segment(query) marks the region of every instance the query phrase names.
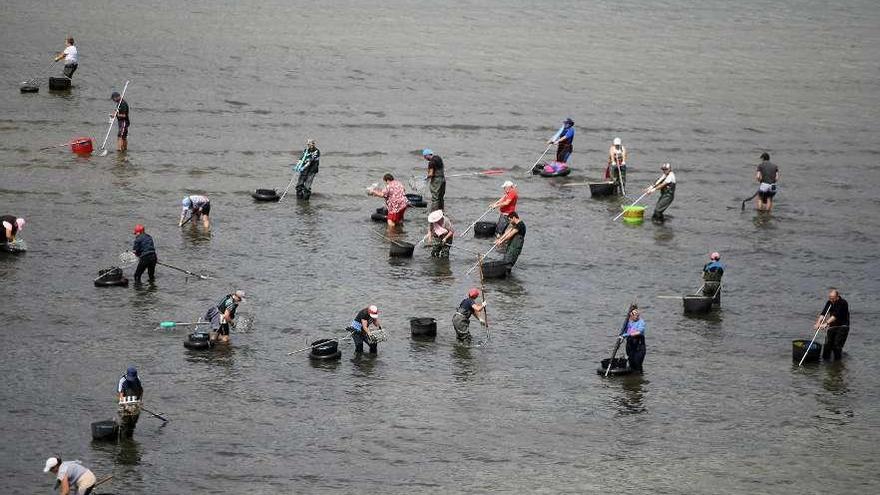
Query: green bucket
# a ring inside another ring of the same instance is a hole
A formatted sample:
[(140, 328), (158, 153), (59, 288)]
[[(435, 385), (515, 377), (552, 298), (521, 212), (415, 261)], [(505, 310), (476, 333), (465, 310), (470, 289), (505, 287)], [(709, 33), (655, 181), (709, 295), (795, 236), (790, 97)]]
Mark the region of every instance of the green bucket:
[(644, 221), (644, 216), (645, 206), (622, 206), (623, 212), (623, 220), (628, 223), (640, 223)]

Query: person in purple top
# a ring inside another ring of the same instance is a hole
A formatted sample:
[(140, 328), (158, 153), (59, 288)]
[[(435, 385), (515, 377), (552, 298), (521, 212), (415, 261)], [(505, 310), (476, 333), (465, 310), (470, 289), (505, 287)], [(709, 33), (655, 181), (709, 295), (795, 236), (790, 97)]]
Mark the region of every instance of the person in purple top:
[(646, 355), (645, 334), (645, 322), (641, 319), (639, 309), (633, 305), (629, 315), (629, 320), (619, 336), (620, 339), (626, 339), (626, 352), (628, 359), (629, 367), (633, 370), (643, 374), (642, 364)]

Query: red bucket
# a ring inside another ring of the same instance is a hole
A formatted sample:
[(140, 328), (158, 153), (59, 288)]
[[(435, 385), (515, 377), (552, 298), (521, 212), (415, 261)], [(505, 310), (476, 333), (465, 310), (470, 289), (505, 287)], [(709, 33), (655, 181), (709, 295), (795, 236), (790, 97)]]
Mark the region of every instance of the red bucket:
[(73, 139), (70, 143), (71, 149), (73, 153), (81, 155), (90, 155), (93, 151), (93, 142), (92, 138), (88, 137), (82, 137)]

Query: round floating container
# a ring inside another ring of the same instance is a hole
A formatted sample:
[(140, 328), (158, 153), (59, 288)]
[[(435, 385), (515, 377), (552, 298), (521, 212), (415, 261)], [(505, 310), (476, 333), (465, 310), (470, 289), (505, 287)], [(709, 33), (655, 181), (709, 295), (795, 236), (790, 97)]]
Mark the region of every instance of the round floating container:
[(119, 433), (119, 427), (115, 420), (108, 420), (104, 421), (100, 421), (91, 423), (91, 428), (93, 440), (98, 441), (116, 441)]
[[(792, 341), (792, 358), (794, 362), (799, 362), (803, 357), (805, 351), (810, 344), (810, 340), (797, 339)], [(820, 358), (821, 354), (822, 345), (817, 342), (814, 342), (807, 353), (807, 356), (804, 362), (818, 362)]]
[(435, 318), (421, 317), (410, 318), (411, 335), (418, 338), (435, 337), (437, 333), (437, 324)]
[(30, 82), (24, 82), (20, 87), (20, 92), (23, 93), (37, 93), (39, 90), (39, 86)]
[(90, 155), (93, 151), (93, 142), (92, 138), (88, 137), (79, 137), (73, 139), (70, 144), (72, 152), (79, 155)]
[(338, 341), (331, 339), (320, 339), (311, 343), (312, 347), (308, 357), (313, 360), (336, 360), (341, 358), (342, 353), (338, 348)]
[(94, 281), (94, 286), (99, 287), (127, 286), (129, 281), (123, 275), (122, 269), (118, 267), (111, 267), (107, 269), (99, 271), (98, 277)]
[(682, 297), (684, 312), (686, 314), (705, 314), (711, 311), (713, 303), (713, 298), (697, 295), (688, 295)]
[(203, 332), (195, 332), (188, 335), (184, 341), (184, 347), (191, 350), (207, 350), (212, 348), (215, 344), (210, 339), (210, 334)]
[(614, 195), (616, 191), (616, 187), (614, 181), (606, 181), (608, 182), (589, 183), (590, 192), (592, 197), (604, 197)]
[(274, 201), (279, 201), (280, 197), (277, 193), (275, 189), (257, 189), (250, 195), (257, 201), (267, 202)]
[(496, 226), (496, 222), (481, 221), (474, 224), (474, 236), (477, 238), (486, 238), (493, 237), (495, 233)]
[(422, 195), (416, 194), (406, 194), (407, 200), (410, 206), (414, 207), (421, 208), (427, 207), (427, 202), (424, 200)]
[(402, 241), (395, 241), (390, 244), (389, 254), (391, 257), (412, 258), (415, 246), (414, 244)]
[(491, 261), (487, 262), (484, 262), (482, 268), (484, 278), (491, 279), (506, 278), (509, 272), (509, 267), (507, 263), (503, 261)]
[(71, 89), (71, 79), (64, 77), (49, 77), (49, 89), (53, 91), (63, 91)]
[(377, 212), (371, 214), (371, 220), (375, 222), (386, 222), (387, 220), (387, 216), (388, 215)]
[(627, 360), (626, 358), (614, 358), (611, 367), (610, 371), (608, 371), (608, 366), (611, 359), (606, 358), (601, 361), (600, 366), (597, 370), (597, 374), (604, 376), (607, 370), (609, 376), (616, 376), (630, 374), (633, 370), (628, 367)]
[(645, 206), (623, 206), (623, 219), (625, 222), (634, 224), (643, 222), (644, 218)]

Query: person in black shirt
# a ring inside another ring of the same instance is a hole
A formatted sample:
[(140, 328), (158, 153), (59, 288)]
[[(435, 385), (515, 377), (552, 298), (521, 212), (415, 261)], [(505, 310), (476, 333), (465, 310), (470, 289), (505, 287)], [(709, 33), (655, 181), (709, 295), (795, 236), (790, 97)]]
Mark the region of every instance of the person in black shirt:
[(355, 354), (363, 354), (363, 345), (365, 341), (369, 344), (370, 354), (377, 354), (377, 348), (378, 340), (371, 336), (369, 328), (371, 327), (381, 329), (381, 325), (378, 319), (379, 314), (377, 306), (373, 305), (368, 307), (361, 309), (354, 318), (347, 329), (351, 333), (353, 341), (355, 345)]
[(137, 224), (134, 229), (135, 239), (133, 245), (133, 252), (138, 258), (138, 264), (134, 274), (135, 283), (141, 283), (141, 277), (145, 270), (148, 271), (149, 282), (154, 282), (155, 268), (158, 261), (153, 239), (150, 235), (145, 233), (145, 229), (143, 225)]
[(117, 137), (117, 151), (127, 151), (127, 139), (130, 122), (129, 115), (129, 104), (122, 98), (118, 92), (114, 92), (111, 94), (111, 98), (118, 106), (118, 110), (111, 114), (111, 118), (115, 118), (117, 121), (118, 132)]
[(444, 164), (440, 155), (435, 155), (431, 149), (424, 149), (422, 153), (424, 158), (428, 163), (427, 178), (429, 182), (429, 187), (432, 197), (430, 211), (443, 210), (446, 185), (444, 170)]
[(755, 179), (759, 184), (759, 188), (756, 199), (756, 208), (760, 211), (768, 211), (772, 210), (773, 204), (773, 198), (777, 192), (777, 182), (779, 178), (778, 166), (770, 162), (770, 157), (769, 153), (764, 152), (761, 156), (762, 163), (758, 165), (756, 170)]
[(847, 338), (849, 330), (849, 311), (847, 301), (840, 296), (839, 291), (835, 288), (829, 289), (829, 298), (817, 320), (814, 328), (818, 330), (826, 330), (826, 338), (822, 353), (823, 359), (829, 360), (833, 352), (835, 361), (842, 359), (842, 350)]
[(506, 242), (510, 241), (505, 254), (504, 261), (508, 266), (508, 270), (512, 269), (521, 253), (526, 232), (526, 225), (520, 218), (517, 212), (511, 212), (508, 217), (510, 222), (507, 229), (503, 235), (495, 241), (495, 245), (499, 246)]
[(237, 289), (234, 293), (228, 294), (221, 299), (218, 303), (211, 306), (205, 314), (204, 319), (211, 323), (211, 336), (212, 340), (218, 340), (223, 343), (229, 343), (230, 326), (235, 326), (235, 317), (238, 306), (245, 298), (245, 292)]
[(479, 296), (480, 292), (477, 288), (470, 289), (466, 298), (461, 301), (452, 319), (458, 342), (470, 344), (471, 340), (471, 335), (469, 331), (470, 315), (475, 315), (480, 322), (485, 323), (479, 314), (483, 311), (487, 303), (476, 303), (475, 298)]

